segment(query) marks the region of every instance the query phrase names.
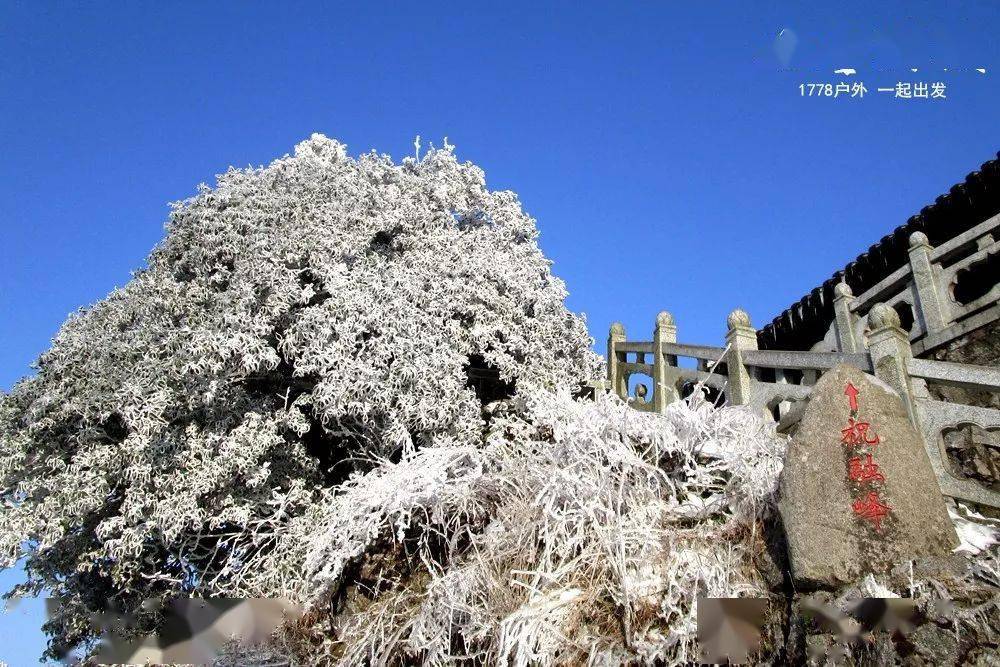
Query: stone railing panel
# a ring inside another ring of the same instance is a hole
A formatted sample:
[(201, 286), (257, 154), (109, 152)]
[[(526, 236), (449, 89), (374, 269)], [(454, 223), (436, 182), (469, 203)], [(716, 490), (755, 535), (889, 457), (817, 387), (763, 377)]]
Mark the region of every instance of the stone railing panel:
[[(908, 262), (855, 299), (847, 284), (838, 284), (834, 291), (834, 317), (825, 346), (835, 341), (840, 352), (861, 352), (868, 329), (867, 315), (875, 303), (883, 303), (897, 310), (916, 353), (920, 354), (941, 346), (970, 331), (1000, 318), (1000, 270), (991, 286), (989, 275), (1000, 258), (1000, 214), (935, 248), (929, 245), (926, 235), (918, 231), (911, 235)], [(985, 279), (987, 289), (964, 303), (956, 297), (956, 286), (965, 279), (978, 286)], [(979, 273), (973, 278), (970, 273), (975, 271)]]
[(869, 372), (872, 370), (869, 354), (863, 353), (804, 352), (792, 351), (758, 350), (744, 352), (744, 363), (749, 366), (787, 370), (827, 370), (841, 363), (845, 363)]
[(1000, 368), (920, 359), (909, 359), (908, 364), (908, 370), (911, 376), (917, 377), (947, 385), (973, 389), (984, 389), (989, 391), (1000, 392)]
[(931, 257), (933, 261), (949, 266), (954, 263), (955, 257), (965, 252), (965, 248), (975, 245), (976, 249), (980, 249), (985, 245), (983, 238), (990, 242), (1000, 233), (1000, 215), (997, 215), (964, 232), (950, 239), (934, 249)]
[(662, 353), (679, 357), (685, 357), (713, 363), (721, 359), (726, 348), (718, 347), (694, 345), (670, 343), (664, 343), (661, 347)]
[(930, 460), (944, 494), (959, 499), (993, 507), (1000, 508), (1000, 493), (971, 480), (959, 477), (951, 470), (944, 440), (944, 434), (948, 429), (969, 424), (977, 426), (986, 431), (1000, 429), (1000, 410), (924, 399), (917, 400), (917, 408)]

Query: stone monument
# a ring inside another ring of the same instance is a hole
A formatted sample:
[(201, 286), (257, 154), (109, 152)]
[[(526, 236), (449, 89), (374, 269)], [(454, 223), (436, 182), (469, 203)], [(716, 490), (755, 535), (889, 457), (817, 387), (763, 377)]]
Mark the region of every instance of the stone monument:
[(780, 510), (786, 532), (793, 579), (800, 586), (838, 586), (853, 582), (868, 573), (884, 572), (911, 559), (947, 557), (958, 542), (922, 440), (914, 428), (902, 400), (888, 385), (852, 366), (838, 365), (823, 375), (812, 390), (806, 412), (787, 450), (780, 486)]

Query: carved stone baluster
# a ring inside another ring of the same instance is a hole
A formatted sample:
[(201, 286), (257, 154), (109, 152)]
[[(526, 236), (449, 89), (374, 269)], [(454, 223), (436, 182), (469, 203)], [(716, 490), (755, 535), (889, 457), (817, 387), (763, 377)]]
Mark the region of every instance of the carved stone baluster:
[(726, 362), (728, 374), (728, 382), (729, 404), (734, 405), (749, 405), (753, 398), (752, 376), (743, 363), (743, 351), (758, 349), (756, 330), (751, 325), (749, 316), (743, 309), (736, 309), (730, 313), (727, 319), (728, 329), (726, 340), (729, 350), (726, 355)]
[(834, 323), (838, 348), (841, 353), (856, 353), (860, 351), (855, 332), (857, 319), (852, 309), (855, 298), (850, 287), (842, 281), (834, 287), (834, 307), (835, 319)]
[(676, 365), (676, 357), (662, 353), (662, 343), (676, 343), (677, 339), (676, 333), (677, 331), (672, 314), (662, 310), (657, 316), (653, 339), (653, 363), (654, 367), (653, 378), (654, 385), (653, 394), (654, 410), (659, 413), (663, 413), (667, 405), (679, 398), (676, 386), (676, 376), (667, 369)]
[(619, 365), (625, 362), (625, 353), (616, 351), (616, 345), (625, 342), (625, 329), (621, 323), (615, 322), (610, 327), (607, 345), (607, 369), (609, 389), (623, 399), (627, 399), (627, 380)]
[(921, 232), (915, 232), (910, 236), (909, 259), (913, 281), (916, 288), (918, 304), (916, 310), (928, 334), (936, 333), (946, 328), (950, 321), (950, 309), (937, 279), (937, 271), (930, 257), (932, 249), (925, 234)]
[(915, 427), (920, 431), (914, 403), (914, 387), (907, 367), (912, 354), (907, 333), (902, 329), (898, 313), (892, 308), (883, 303), (875, 303), (869, 312), (868, 319), (870, 330), (868, 347), (874, 369), (875, 375), (894, 389), (900, 396)]

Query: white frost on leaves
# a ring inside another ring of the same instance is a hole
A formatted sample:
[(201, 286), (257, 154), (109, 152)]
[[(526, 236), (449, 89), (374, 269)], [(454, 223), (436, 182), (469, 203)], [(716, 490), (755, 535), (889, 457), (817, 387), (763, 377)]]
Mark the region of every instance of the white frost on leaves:
[[(488, 191), (480, 168), (457, 160), (449, 147), (398, 163), (373, 152), (352, 160), (343, 144), (316, 134), (287, 156), (259, 169), (230, 170), (190, 199), (173, 205), (166, 237), (127, 285), (69, 318), (38, 362), (38, 372), (0, 399), (0, 568), (26, 557), (32, 591), (45, 587), (71, 603), (56, 624), (65, 637), (77, 636), (92, 598), (128, 589), (134, 597), (175, 591), (215, 592), (237, 586), (250, 563), (264, 562), (273, 533), (331, 494), (316, 455), (326, 453), (340, 480), (360, 459), (409, 456), (422, 447), (422, 461), (446, 464), (430, 446), (451, 441), (470, 448), (481, 440), (484, 425), (479, 401), (467, 383), (466, 364), (473, 358), (497, 370), (503, 379), (546, 387), (571, 386), (600, 372), (583, 319), (565, 309), (566, 290), (537, 246), (538, 231), (512, 191)], [(335, 577), (335, 563), (320, 569)]]

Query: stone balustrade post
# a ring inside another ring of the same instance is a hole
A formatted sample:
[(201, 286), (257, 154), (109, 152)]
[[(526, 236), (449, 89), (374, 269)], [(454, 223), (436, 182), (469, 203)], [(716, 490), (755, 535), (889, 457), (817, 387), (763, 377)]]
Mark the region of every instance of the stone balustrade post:
[(752, 377), (743, 363), (742, 351), (758, 349), (756, 330), (751, 325), (749, 315), (741, 309), (736, 309), (730, 313), (727, 319), (728, 329), (726, 337), (726, 342), (729, 348), (725, 360), (727, 366), (729, 403), (733, 405), (749, 405), (753, 398)]
[(842, 353), (856, 353), (860, 351), (855, 328), (857, 318), (852, 309), (855, 298), (849, 286), (842, 281), (834, 287), (834, 301), (833, 306), (835, 317), (834, 323), (838, 349)]
[(625, 329), (621, 323), (615, 322), (610, 327), (607, 345), (607, 370), (609, 390), (613, 392), (623, 399), (627, 399), (627, 381), (619, 365), (625, 362), (625, 353), (616, 351), (616, 344), (625, 342)]
[(937, 278), (937, 271), (930, 257), (932, 249), (925, 234), (921, 232), (914, 232), (909, 239), (909, 259), (912, 276), (917, 295), (916, 313), (921, 319), (928, 334), (946, 329), (951, 319), (949, 306), (944, 297), (944, 291)]
[(875, 303), (869, 312), (868, 317), (870, 332), (868, 340), (868, 348), (874, 370), (876, 376), (895, 390), (900, 395), (911, 421), (921, 433), (916, 414), (914, 387), (908, 371), (908, 364), (912, 356), (908, 334), (902, 329), (898, 313), (891, 307), (883, 303)]
[(663, 354), (662, 343), (677, 343), (677, 331), (672, 314), (662, 310), (657, 316), (653, 339), (653, 394), (654, 412), (663, 413), (670, 402), (680, 399), (675, 384), (675, 379), (668, 369), (676, 364), (676, 356)]

